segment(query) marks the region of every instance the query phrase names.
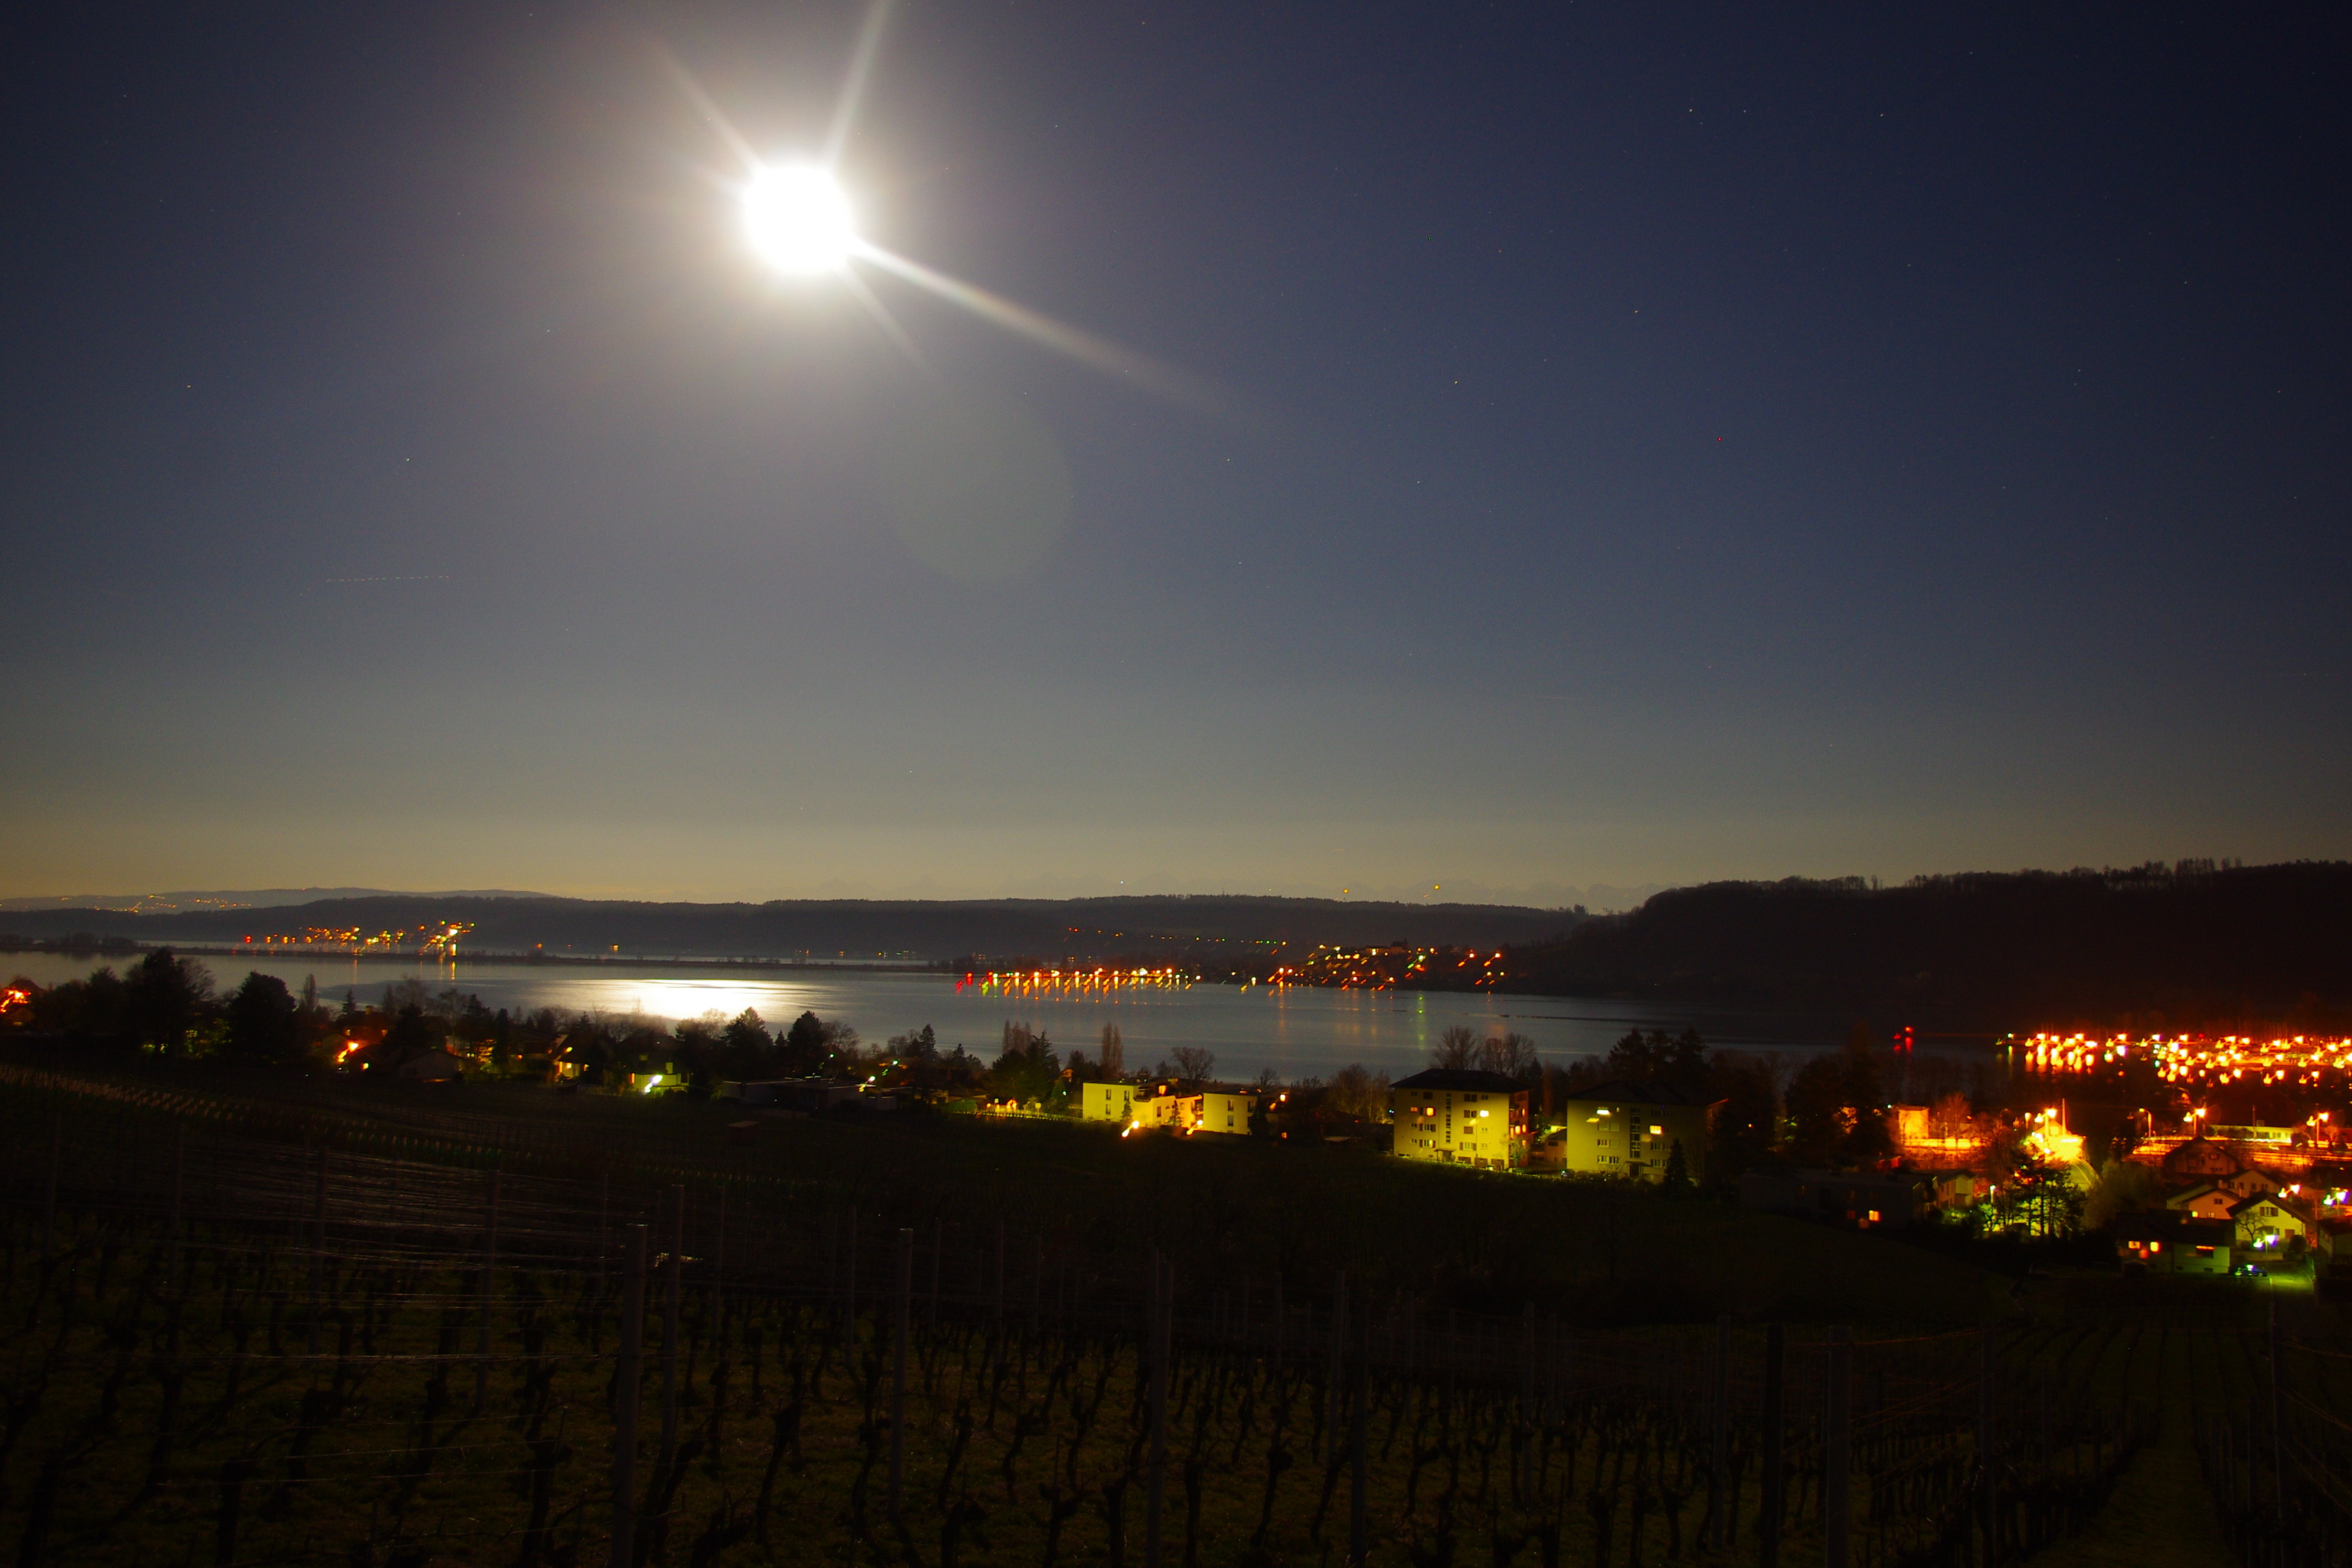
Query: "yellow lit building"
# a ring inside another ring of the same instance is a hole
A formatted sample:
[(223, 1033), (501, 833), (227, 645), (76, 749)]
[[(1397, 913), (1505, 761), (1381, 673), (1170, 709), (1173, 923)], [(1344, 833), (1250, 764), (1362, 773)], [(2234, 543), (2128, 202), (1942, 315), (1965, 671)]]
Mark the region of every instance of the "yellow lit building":
[(1564, 1100), (1557, 1112), (1559, 1126), (1546, 1133), (1539, 1147), (1540, 1165), (1567, 1173), (1602, 1174), (1655, 1183), (1664, 1181), (1674, 1148), (1679, 1142), (1689, 1180), (1703, 1180), (1707, 1146), (1707, 1107), (1663, 1086), (1620, 1079), (1599, 1084)]
[(1261, 1098), (1256, 1093), (1209, 1090), (1191, 1099), (1194, 1108), (1192, 1123), (1186, 1131), (1223, 1135), (1249, 1135), (1251, 1121)]
[(2252, 1197), (2265, 1194), (2275, 1194), (2286, 1189), (2287, 1184), (2265, 1171), (2255, 1168), (2249, 1168), (2216, 1180), (2214, 1185), (2238, 1198)]
[(2308, 1244), (2312, 1223), (2295, 1201), (2284, 1194), (2265, 1194), (2241, 1201), (2231, 1211), (2240, 1247), (2256, 1256), (2276, 1256)]
[(2169, 1195), (2165, 1199), (2167, 1208), (2196, 1219), (2227, 1221), (2231, 1219), (2232, 1210), (2243, 1198), (2212, 1182), (2202, 1182)]
[(1528, 1092), (1517, 1081), (1500, 1075), (1472, 1070), (1428, 1069), (1392, 1084), (1389, 1097), (1392, 1152), (1402, 1158), (1470, 1165), (1478, 1169), (1513, 1170), (1526, 1163)]
[(1218, 1090), (1184, 1094), (1173, 1079), (1141, 1084), (1089, 1082), (1081, 1087), (1080, 1119), (1143, 1130), (1167, 1130), (1188, 1135), (1195, 1133), (1248, 1135), (1260, 1097), (1255, 1093)]
[(1164, 1129), (1181, 1131), (1189, 1131), (1198, 1118), (1198, 1096), (1183, 1096), (1172, 1089), (1150, 1098), (1139, 1100), (1133, 1117), (1133, 1124), (1143, 1129)]
[(1150, 1087), (1126, 1083), (1087, 1082), (1082, 1087), (1080, 1112), (1082, 1121), (1113, 1122), (1123, 1126), (1134, 1120), (1134, 1108), (1139, 1098), (1148, 1100), (1150, 1095)]

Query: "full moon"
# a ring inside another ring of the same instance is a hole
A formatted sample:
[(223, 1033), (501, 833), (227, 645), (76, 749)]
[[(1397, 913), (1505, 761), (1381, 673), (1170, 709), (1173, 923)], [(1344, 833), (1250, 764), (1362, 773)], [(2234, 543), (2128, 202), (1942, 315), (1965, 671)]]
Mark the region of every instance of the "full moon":
[(810, 275), (836, 268), (845, 262), (856, 242), (850, 209), (845, 194), (828, 173), (814, 166), (763, 168), (754, 174), (743, 192), (743, 216), (747, 237), (754, 251), (780, 271)]

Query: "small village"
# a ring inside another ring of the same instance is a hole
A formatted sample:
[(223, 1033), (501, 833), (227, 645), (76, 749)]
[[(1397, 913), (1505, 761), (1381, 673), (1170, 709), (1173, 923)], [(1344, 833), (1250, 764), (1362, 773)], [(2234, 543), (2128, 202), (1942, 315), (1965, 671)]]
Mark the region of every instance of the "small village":
[[(468, 1083), (652, 1100), (684, 1096), (734, 1107), (729, 1141), (749, 1143), (778, 1120), (916, 1115), (1073, 1123), (1120, 1140), (1250, 1140), (1342, 1150), (1498, 1179), (1622, 1183), (1711, 1193), (1741, 1207), (1867, 1233), (1947, 1227), (1981, 1237), (2041, 1241), (2105, 1237), (2123, 1273), (2273, 1279), (2352, 1298), (2352, 1141), (2329, 1100), (2352, 1054), (2343, 1039), (2016, 1037), (1965, 1094), (1951, 1071), (1913, 1073), (1907, 1032), (1881, 1051), (1857, 1037), (1793, 1071), (1682, 1037), (1632, 1032), (1605, 1058), (1544, 1063), (1523, 1038), (1449, 1029), (1425, 1069), (1395, 1079), (1352, 1065), (1328, 1079), (1220, 1081), (1210, 1051), (1181, 1046), (1145, 1072), (1128, 1073), (1118, 1029), (1107, 1026), (1094, 1050), (1060, 1051), (1044, 1033), (1008, 1020), (992, 1062), (920, 1029), (868, 1046), (845, 1023), (807, 1014), (773, 1030), (754, 1013), (678, 1022), (491, 1012), (470, 995), (406, 983), (388, 988), (380, 1006), (286, 996), (282, 1059), (398, 1092), (461, 1092)], [(13, 1023), (86, 1005), (72, 984), (48, 994), (19, 984), (0, 1003)], [(236, 1000), (187, 1031), (188, 1048), (236, 1055), (239, 1012)], [(1902, 1103), (1898, 1091), (1918, 1080), (1943, 1089), (1928, 1103)], [(166, 952), (133, 973), (176, 973)]]
[[(2082, 1138), (2053, 1120), (2035, 1121), (2025, 1137), (2032, 1149), (2069, 1155), (2087, 1194), (2103, 1182), (2129, 1189), (2137, 1210), (2111, 1216), (2117, 1261), (2128, 1272), (2253, 1276), (2293, 1271), (2307, 1264), (2322, 1276), (2340, 1271), (2352, 1280), (2352, 1200), (2340, 1145), (2305, 1128), (2219, 1127), (2189, 1135), (2149, 1137), (2131, 1152), (2126, 1173), (2104, 1175), (2081, 1161)], [(1388, 1109), (1394, 1157), (1496, 1172), (1685, 1184), (1700, 1179), (1714, 1110), (1654, 1085), (1618, 1079), (1584, 1089), (1531, 1121), (1528, 1089), (1498, 1074), (1431, 1068), (1390, 1086)], [(1861, 1229), (1893, 1229), (1968, 1211), (1993, 1196), (1998, 1133), (1956, 1138), (1927, 1134), (1931, 1107), (1895, 1106), (1883, 1112), (1898, 1152), (1881, 1168), (1853, 1172), (1791, 1167), (1745, 1171), (1737, 1186), (1741, 1205)], [(1186, 1088), (1165, 1079), (1150, 1085), (1086, 1085), (1083, 1119), (1135, 1132), (1282, 1135), (1285, 1094)]]
[[(772, 1033), (755, 1015), (624, 1033), (599, 1020), (497, 1016), (446, 998), (386, 996), (386, 1005), (317, 1014), (336, 1072), (446, 1088), (474, 1080), (541, 1083), (558, 1092), (710, 1098), (740, 1107), (729, 1136), (749, 1142), (775, 1119), (912, 1114), (1073, 1122), (1120, 1139), (1251, 1139), (1368, 1152), (1406, 1163), (1501, 1177), (1622, 1182), (1712, 1191), (1741, 1206), (1864, 1232), (1944, 1226), (2027, 1240), (2111, 1237), (2115, 1266), (2126, 1273), (2264, 1279), (2352, 1293), (2352, 1152), (2336, 1112), (2318, 1106), (2344, 1053), (2340, 1040), (2105, 1043), (2024, 1037), (2000, 1063), (2009, 1091), (1986, 1110), (1948, 1084), (1930, 1103), (1901, 1103), (1879, 1087), (1914, 1082), (1902, 1041), (1878, 1057), (1853, 1042), (1781, 1083), (1737, 1053), (1708, 1053), (1696, 1036), (1632, 1035), (1605, 1060), (1546, 1065), (1517, 1037), (1477, 1039), (1457, 1029), (1431, 1054), (1439, 1064), (1395, 1079), (1352, 1066), (1326, 1081), (1218, 1080), (1211, 1053), (1185, 1047), (1145, 1073), (1128, 1073), (1115, 1026), (1088, 1051), (1060, 1052), (1043, 1033), (1008, 1022), (993, 1061), (938, 1043), (927, 1028), (867, 1047), (845, 1025), (808, 1015)], [(2304, 1110), (2294, 1123), (2259, 1119), (2263, 1109)], [(2277, 1088), (2301, 1066), (2301, 1098)]]
[(1725, 1173), (1720, 1123), (1727, 1102), (1622, 1076), (1563, 1089), (1474, 1068), (1433, 1068), (1389, 1082), (1357, 1086), (1378, 1103), (1373, 1115), (1350, 1121), (1326, 1087), (1231, 1086), (1172, 1077), (1073, 1082), (1057, 1100), (951, 1094), (931, 1101), (877, 1084), (818, 1079), (725, 1085), (720, 1092), (751, 1109), (796, 1113), (893, 1110), (910, 1104), (986, 1118), (1073, 1119), (1122, 1137), (1301, 1139), (1377, 1149), (1400, 1161), (1503, 1175), (1724, 1187), (1744, 1206), (1863, 1231), (1902, 1231), (1919, 1225), (1973, 1224), (1982, 1232), (2043, 1239), (2096, 1229), (2112, 1235), (2116, 1264), (2124, 1272), (2304, 1279), (2352, 1293), (2352, 1154), (2325, 1112), (2298, 1126), (2212, 1125), (2192, 1115), (2185, 1131), (2157, 1131), (2141, 1113), (2138, 1131), (2103, 1161), (2092, 1156), (2061, 1105), (2034, 1112), (1977, 1114), (1951, 1103), (1845, 1110), (1848, 1119), (1873, 1117), (1885, 1128), (1883, 1156), (1848, 1168), (1769, 1162)]

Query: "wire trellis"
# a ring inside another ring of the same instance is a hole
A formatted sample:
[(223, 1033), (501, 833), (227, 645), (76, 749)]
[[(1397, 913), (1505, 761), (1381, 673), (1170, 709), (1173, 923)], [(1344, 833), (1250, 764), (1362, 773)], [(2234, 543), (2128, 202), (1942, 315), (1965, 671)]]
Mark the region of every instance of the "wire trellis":
[[(1863, 1341), (1730, 1322), (1594, 1335), (1538, 1310), (1477, 1315), (1331, 1280), (1181, 1276), (1168, 1258), (1060, 1244), (999, 1220), (957, 1225), (817, 1204), (779, 1184), (667, 1181), (667, 1170), (561, 1175), (501, 1144), (371, 1152), (367, 1129), (209, 1113), (201, 1095), (174, 1093), (139, 1108), (145, 1138), (40, 1138), (37, 1115), (12, 1122), (0, 1263), (0, 1543), (27, 1563), (113, 1563), (136, 1554), (217, 1563), (616, 1564), (855, 1557), (948, 1565), (985, 1553), (992, 1560), (1446, 1562), (1473, 1550), (1497, 1562), (1781, 1562), (1905, 1567), (2018, 1561), (2087, 1521), (2151, 1429), (2148, 1412), (2072, 1388), (2018, 1418), (2036, 1343), (2012, 1330)], [(12, 1072), (37, 1106), (70, 1086)]]

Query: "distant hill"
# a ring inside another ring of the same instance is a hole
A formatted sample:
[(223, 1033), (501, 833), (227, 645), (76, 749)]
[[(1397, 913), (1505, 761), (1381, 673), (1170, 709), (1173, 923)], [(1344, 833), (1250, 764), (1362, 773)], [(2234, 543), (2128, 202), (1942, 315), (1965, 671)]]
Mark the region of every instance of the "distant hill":
[(185, 909), (154, 912), (48, 909), (0, 914), (0, 931), (51, 941), (81, 932), (141, 942), (220, 944), (314, 927), (402, 931), (446, 921), (474, 923), (464, 947), (480, 952), (719, 957), (913, 958), (939, 963), (974, 954), (983, 961), (1088, 959), (1151, 953), (1231, 963), (1287, 945), (1403, 943), (1489, 948), (1550, 941), (1565, 934), (1581, 918), (1571, 912), (1505, 906), (1402, 903), (1227, 896), (948, 901), (800, 900), (746, 905), (584, 900), (532, 895), (368, 895), (252, 910)]
[[(189, 890), (142, 893), (22, 896), (0, 898), (0, 913), (59, 910), (92, 910), (140, 913), (171, 913), (205, 909), (224, 910), (273, 908), (338, 899), (395, 896), (386, 889), (342, 887), (328, 888)], [(496, 889), (470, 889), (417, 896), (444, 897), (536, 897), (540, 895)]]
[(1589, 920), (1561, 939), (1512, 953), (1513, 986), (1542, 992), (1727, 1004), (1853, 1008), (1910, 1022), (1973, 1029), (2068, 1026), (2158, 1015), (2176, 1024), (2352, 1007), (2352, 863), (2305, 862), (2247, 868), (2186, 862), (2127, 869), (1946, 876), (1881, 889), (1857, 879), (1716, 883), (1661, 892), (1630, 913)]

